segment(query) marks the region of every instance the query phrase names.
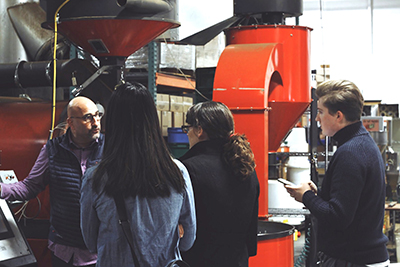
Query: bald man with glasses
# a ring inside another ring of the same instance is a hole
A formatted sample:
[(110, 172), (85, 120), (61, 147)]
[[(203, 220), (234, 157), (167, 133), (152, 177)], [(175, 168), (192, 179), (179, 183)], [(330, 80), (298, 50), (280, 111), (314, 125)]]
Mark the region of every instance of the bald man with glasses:
[(96, 266), (97, 255), (89, 252), (83, 240), (80, 227), (80, 193), (81, 179), (86, 170), (97, 163), (101, 157), (103, 149), (103, 136), (100, 123), (102, 115), (95, 103), (88, 98), (80, 96), (72, 99), (69, 103), (67, 109), (67, 122), (68, 128), (64, 135), (50, 140), (44, 146), (28, 176), (23, 180), (14, 184), (1, 184), (1, 198), (8, 200), (29, 200), (35, 197), (49, 185), (50, 195), (50, 226), (48, 247), (52, 252), (52, 267), (75, 266)]

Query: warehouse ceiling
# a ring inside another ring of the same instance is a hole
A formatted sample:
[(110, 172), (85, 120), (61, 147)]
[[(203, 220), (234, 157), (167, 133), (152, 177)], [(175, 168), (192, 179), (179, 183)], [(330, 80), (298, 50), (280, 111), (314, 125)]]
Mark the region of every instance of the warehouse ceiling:
[(352, 1), (346, 0), (303, 0), (303, 7), (304, 11), (319, 10), (321, 4), (323, 10), (338, 10), (361, 9), (367, 9), (372, 5), (374, 9), (395, 8), (400, 8), (400, 0), (350, 0)]

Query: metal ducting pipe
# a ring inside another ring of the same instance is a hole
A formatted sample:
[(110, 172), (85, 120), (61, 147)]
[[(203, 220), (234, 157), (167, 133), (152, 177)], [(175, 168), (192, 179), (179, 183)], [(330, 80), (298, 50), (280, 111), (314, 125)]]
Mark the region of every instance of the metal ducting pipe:
[[(22, 88), (45, 87), (52, 86), (53, 78), (53, 61), (30, 62), (22, 61), (17, 63), (4, 64), (0, 64), (0, 89)], [(74, 86), (73, 80), (77, 80), (78, 83), (82, 83), (88, 79), (91, 75), (97, 71), (97, 68), (95, 67), (89, 62), (85, 60), (75, 59), (69, 60), (57, 60), (57, 87), (65, 87)]]
[(7, 12), (7, 8), (14, 5), (20, 4), (23, 1), (19, 0), (0, 0), (0, 20), (1, 24), (0, 37), (0, 64), (2, 63), (17, 62), (23, 60), (28, 60), (28, 56), (14, 29), (8, 14)]
[(10, 7), (7, 10), (13, 26), (25, 48), (31, 60), (34, 60), (38, 52), (43, 45), (45, 43), (49, 40), (53, 39), (53, 34), (51, 31), (45, 30), (41, 28), (40, 23), (46, 19), (46, 15), (42, 8), (40, 7), (38, 3), (26, 3)]
[[(33, 61), (37, 61), (50, 60), (52, 57), (52, 53), (54, 42), (54, 35), (53, 31), (48, 30), (41, 28), (41, 23), (46, 20), (46, 12), (40, 7), (39, 3), (30, 2), (14, 6), (8, 8), (8, 13), (15, 30), (24, 46), (29, 58)], [(57, 49), (58, 53), (56, 58), (63, 59), (68, 58), (69, 47), (64, 42), (59, 42), (65, 38), (59, 35)]]
[(30, 87), (51, 86), (52, 79), (50, 70), (51, 62), (31, 62), (21, 61), (17, 63), (4, 64), (0, 64), (0, 88), (25, 88)]
[[(83, 86), (80, 95), (86, 96), (97, 102), (106, 107), (111, 94), (115, 85), (115, 81), (108, 83), (107, 76), (110, 76), (106, 72), (100, 73), (101, 70), (94, 66), (91, 61), (75, 58), (68, 60), (57, 60), (57, 93), (63, 94), (64, 90), (59, 91), (58, 89), (67, 89), (73, 87), (77, 88)], [(30, 62), (22, 61), (18, 63), (0, 64), (0, 97), (3, 93), (8, 96), (14, 92), (18, 92), (18, 88), (26, 90), (31, 98), (36, 98), (49, 99), (46, 92), (50, 92), (53, 81), (53, 61)], [(43, 94), (45, 88), (49, 89)]]

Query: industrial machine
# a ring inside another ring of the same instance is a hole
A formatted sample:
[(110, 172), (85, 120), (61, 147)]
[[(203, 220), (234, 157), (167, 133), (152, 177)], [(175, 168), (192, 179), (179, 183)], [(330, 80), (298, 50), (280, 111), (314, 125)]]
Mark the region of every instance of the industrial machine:
[[(13, 169), (22, 180), (29, 172), (41, 147), (57, 127), (51, 127), (63, 122), (65, 118), (65, 106), (70, 97), (85, 95), (105, 106), (113, 87), (123, 76), (124, 59), (128, 56), (166, 31), (179, 26), (175, 13), (176, 0), (150, 0), (146, 1), (130, 0), (44, 0), (16, 5), (15, 1), (9, 1), (7, 13), (13, 23), (8, 30), (15, 30), (28, 53), (27, 57), (31, 62), (17, 58), (0, 60), (0, 170)], [(258, 255), (250, 259), (250, 266), (293, 266), (293, 227), (276, 224), (270, 225), (266, 224), (268, 216), (268, 152), (277, 150), (288, 132), (295, 124), (311, 102), (310, 70), (310, 28), (301, 26), (285, 24), (285, 18), (302, 16), (302, 0), (235, 0), (233, 17), (182, 40), (178, 43), (203, 45), (221, 32), (225, 32), (227, 45), (220, 58), (216, 69), (213, 90), (213, 100), (225, 103), (234, 115), (236, 131), (246, 134), (251, 143), (256, 159), (256, 168), (261, 188), (259, 204), (260, 231)], [(26, 212), (45, 222), (49, 214), (48, 191), (38, 196), (38, 205), (33, 203)], [(39, 266), (48, 266), (47, 242), (46, 237), (27, 238), (35, 252)], [(70, 41), (84, 52), (83, 58), (69, 58)], [(38, 36), (44, 36), (50, 29), (59, 34), (57, 47), (51, 37), (37, 42)], [(100, 65), (94, 66), (88, 58), (95, 56)], [(57, 61), (50, 57), (52, 48), (59, 57)], [(36, 12), (34, 23), (26, 19)], [(40, 215), (36, 213), (41, 204)], [(39, 23), (41, 27), (31, 28)], [(39, 227), (35, 222), (31, 227)]]

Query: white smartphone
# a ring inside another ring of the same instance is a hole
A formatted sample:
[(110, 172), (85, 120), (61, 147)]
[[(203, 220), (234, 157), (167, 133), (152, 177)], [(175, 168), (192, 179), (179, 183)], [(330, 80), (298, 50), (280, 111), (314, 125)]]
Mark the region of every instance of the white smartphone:
[(293, 186), (297, 186), (295, 184), (289, 181), (282, 178), (278, 178), (277, 180), (281, 183), (285, 185)]

